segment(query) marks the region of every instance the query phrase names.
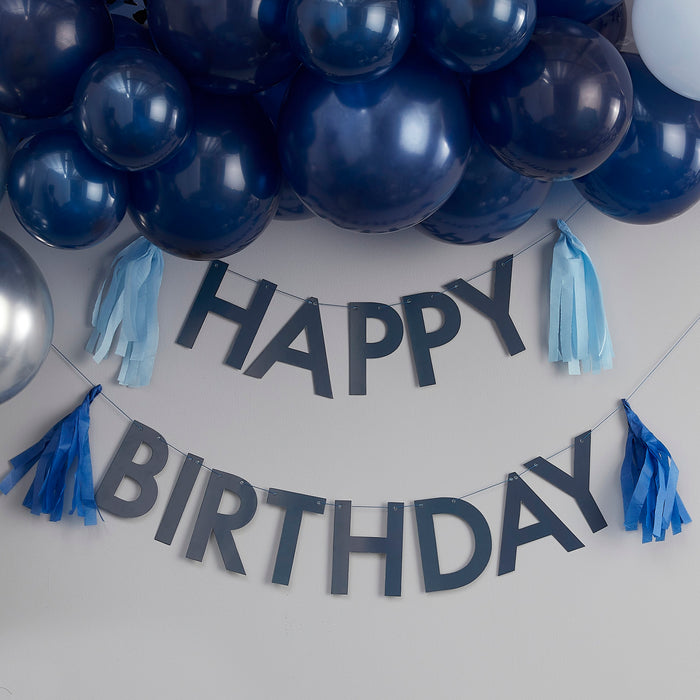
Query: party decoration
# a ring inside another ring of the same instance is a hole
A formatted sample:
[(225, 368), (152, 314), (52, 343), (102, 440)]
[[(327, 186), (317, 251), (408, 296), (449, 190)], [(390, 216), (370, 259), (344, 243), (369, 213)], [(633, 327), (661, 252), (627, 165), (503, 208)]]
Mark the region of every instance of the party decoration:
[(598, 371), (612, 368), (613, 349), (604, 309), (601, 289), (597, 274), (585, 247), (563, 220), (557, 221), (561, 233), (554, 247), (551, 272), (550, 293), (549, 360), (567, 362), (569, 374), (578, 374), (582, 371)]
[(587, 23), (605, 13), (614, 7), (620, 4), (621, 0), (537, 0), (537, 8), (538, 16), (542, 17), (547, 16), (556, 16), (568, 18)]
[(92, 319), (93, 331), (86, 347), (98, 364), (104, 359), (110, 350), (115, 333), (120, 326), (116, 354), (124, 358), (118, 378), (120, 384), (132, 387), (149, 385), (157, 352), (159, 332), (157, 310), (158, 295), (162, 278), (164, 264), (162, 251), (143, 238), (139, 238), (121, 251), (112, 263), (110, 274), (101, 287), (94, 309)]
[(667, 220), (684, 212), (700, 199), (700, 103), (680, 96), (665, 87), (651, 74), (638, 55), (622, 54), (631, 74), (634, 88), (634, 104), (632, 122), (626, 137), (609, 158), (591, 173), (574, 182), (583, 196), (604, 214), (628, 223), (651, 224)]
[(549, 180), (565, 180), (580, 177), (593, 170), (610, 156), (626, 134), (632, 115), (632, 82), (625, 63), (615, 48), (596, 31), (571, 20), (550, 16), (539, 21), (527, 47), (517, 59), (492, 75), (474, 77), (471, 86), (473, 114), (476, 125), (483, 139), (509, 167), (526, 176)]
[(99, 159), (112, 167), (133, 171), (154, 167), (170, 158), (183, 144), (189, 133), (192, 123), (192, 106), (190, 90), (184, 78), (168, 60), (152, 51), (140, 48), (123, 48), (106, 53), (97, 59), (82, 76), (76, 90), (74, 102), (74, 117), (77, 131), (87, 148)]
[[(228, 268), (226, 264), (218, 260), (211, 263), (176, 340), (179, 345), (192, 349), (209, 313), (238, 324), (237, 335), (223, 363), (236, 369), (242, 369), (277, 287), (267, 280), (259, 281), (249, 305), (245, 308), (216, 295)], [(245, 375), (262, 378), (275, 363), (280, 362), (311, 372), (315, 394), (329, 398), (333, 396), (318, 299), (306, 298), (294, 314), (245, 371)], [(455, 337), (461, 327), (461, 314), (455, 301), (444, 293), (425, 292), (401, 297), (415, 373), (420, 386), (436, 384), (431, 355), (431, 349), (447, 344)], [(389, 305), (365, 302), (348, 303), (350, 394), (366, 394), (366, 361), (388, 356), (397, 349), (403, 337), (403, 324), (397, 312)], [(508, 353), (513, 356), (526, 349), (509, 313), (513, 257), (509, 255), (494, 263), (493, 294), (489, 296), (461, 278), (443, 286), (456, 297), (491, 320)], [(379, 341), (367, 342), (367, 318), (379, 319), (386, 325), (386, 335)], [(423, 316), (426, 309), (435, 309), (442, 315), (442, 323), (436, 328), (428, 330)], [(303, 331), (309, 349), (305, 352), (291, 347), (292, 343)]]
[(643, 543), (664, 540), (667, 529), (671, 526), (674, 535), (680, 533), (683, 525), (689, 523), (691, 519), (677, 491), (679, 470), (668, 450), (649, 430), (632, 410), (628, 402), (623, 398), (622, 402), (628, 422), (628, 434), (624, 459), (620, 474), (624, 511), (625, 530), (636, 531), (641, 522)]
[(451, 197), (433, 214), (419, 226), (432, 236), (447, 242), (461, 244), (483, 243), (500, 239), (528, 221), (540, 208), (551, 188), (551, 182), (537, 180), (519, 174), (502, 163), (474, 130), (471, 147), (462, 179)]
[(130, 214), (145, 236), (156, 245), (173, 254), (192, 259), (210, 259), (228, 256), (240, 250), (250, 243), (262, 232), (274, 215), (277, 206), (280, 184), (280, 172), (273, 127), (253, 98), (237, 98), (200, 93), (195, 96), (193, 131), (180, 151), (165, 164), (157, 168), (130, 174), (131, 191)]
[(586, 24), (597, 31), (604, 37), (619, 49), (621, 50), (626, 40), (628, 21), (628, 15), (626, 3), (622, 2)]
[(92, 156), (73, 130), (43, 132), (22, 143), (15, 153), (11, 162), (8, 181), (8, 193), (15, 213), (22, 226), (33, 236), (47, 245), (60, 248), (82, 248), (98, 243), (115, 230), (125, 214), (128, 196), (128, 182), (125, 173), (114, 170)]
[(700, 76), (696, 67), (700, 61), (700, 51), (697, 40), (697, 29), (700, 24), (700, 5), (694, 0), (675, 0), (671, 3), (660, 3), (653, 0), (635, 0), (632, 10), (632, 30), (638, 52), (647, 67), (656, 78), (674, 92), (694, 100), (700, 100)]
[(33, 0), (29, 2), (14, 0), (0, 0), (0, 111), (24, 117), (39, 118), (57, 115), (68, 107), (81, 74), (96, 57), (112, 48), (113, 37), (111, 20), (104, 3), (91, 0)]
[(290, 50), (286, 28), (287, 1), (282, 0), (239, 0), (225, 3), (208, 0), (188, 0), (184, 2), (173, 2), (169, 0), (151, 0), (148, 4), (148, 25), (157, 48), (178, 67), (192, 84), (210, 92), (247, 94), (270, 87), (292, 73), (299, 63)]
[(49, 514), (51, 521), (60, 521), (63, 514), (65, 493), (69, 471), (75, 465), (73, 497), (70, 513), (77, 512), (78, 516), (83, 518), (85, 525), (95, 525), (97, 521), (97, 508), (95, 503), (91, 460), (88, 434), (90, 422), (89, 407), (102, 390), (99, 385), (90, 390), (84, 400), (76, 409), (53, 426), (41, 440), (10, 461), (13, 469), (0, 483), (0, 491), (6, 494), (37, 464), (36, 474), (23, 503), (34, 515)]
[(73, 122), (72, 106), (65, 112), (57, 116), (37, 119), (19, 117), (4, 113), (0, 113), (0, 128), (4, 132), (10, 158), (19, 144), (35, 134), (51, 130), (72, 128)]
[(405, 53), (413, 36), (414, 14), (412, 0), (307, 0), (290, 0), (287, 12), (288, 34), (291, 48), (302, 63), (328, 80), (340, 82), (373, 79), (386, 72), (396, 65)]
[(25, 251), (4, 233), (0, 232), (0, 404), (10, 399), (22, 390), (36, 374), (43, 363), (50, 347), (53, 333), (54, 317), (52, 301), (45, 279), (37, 266)]
[(456, 75), (422, 57), (417, 51), (410, 51), (394, 69), (370, 82), (359, 84), (334, 84), (303, 68), (294, 77), (279, 116), (278, 135), (282, 167), (293, 188), (305, 205), (318, 215), (342, 227), (375, 234), (414, 226), (435, 211), (455, 189), (463, 172), (470, 143), (470, 119), (464, 87)]
[[(313, 217), (313, 213), (305, 207), (290, 185), (286, 177), (283, 174), (278, 205), (275, 215), (276, 219), (291, 221), (307, 219)], [(273, 125), (277, 124), (280, 109), (286, 95), (291, 78), (288, 78), (265, 90), (255, 93), (255, 98), (263, 109)]]
[[(350, 555), (356, 553), (380, 554), (385, 557), (385, 596), (401, 596), (404, 518), (407, 507), (403, 502), (389, 502), (386, 506), (386, 534), (381, 536), (352, 535), (352, 501), (339, 499), (329, 505), (325, 498), (273, 488), (265, 488), (267, 504), (284, 509), (284, 519), (277, 546), (272, 582), (281, 585), (289, 585), (304, 514), (322, 514), (330, 508), (333, 515), (333, 539), (331, 565), (331, 594), (348, 594)], [(415, 515), (421, 561), (426, 592), (455, 589), (468, 585), (484, 572), (492, 552), (491, 531), (487, 520), (477, 508), (462, 498), (432, 498), (415, 500), (410, 509)], [(169, 447), (164, 437), (148, 425), (132, 421), (96, 492), (96, 502), (101, 509), (123, 518), (141, 517), (151, 511), (160, 496), (156, 477), (168, 463)], [(202, 561), (209, 543), (215, 540), (226, 570), (244, 575), (246, 571), (234, 539), (234, 531), (243, 528), (253, 520), (258, 508), (256, 487), (241, 477), (227, 472), (205, 467), (210, 473), (185, 555), (189, 560)], [(585, 546), (516, 472), (508, 475), (499, 560), (498, 576), (514, 571), (517, 550), (525, 544), (551, 536), (568, 552)], [(572, 475), (539, 456), (526, 464), (526, 469), (573, 498), (592, 533), (608, 526), (590, 490), (591, 430), (574, 439), (574, 465)], [(186, 455), (162, 516), (155, 539), (167, 545), (171, 545), (203, 464), (202, 458), (190, 453)], [(474, 548), (467, 562), (459, 571), (441, 572), (434, 519), (436, 515), (457, 517), (473, 532)], [(235, 495), (239, 504), (236, 512), (223, 514), (218, 511), (224, 492)], [(125, 478), (137, 484), (137, 493), (131, 500), (116, 495)], [(519, 527), (520, 515), (523, 505), (537, 518), (536, 524)], [(135, 461), (135, 457), (143, 446), (151, 453), (145, 463)]]
[(435, 59), (452, 70), (468, 74), (490, 72), (505, 66), (513, 60), (524, 50), (534, 29), (538, 10), (535, 0), (434, 0), (416, 0), (416, 37), (423, 48)]

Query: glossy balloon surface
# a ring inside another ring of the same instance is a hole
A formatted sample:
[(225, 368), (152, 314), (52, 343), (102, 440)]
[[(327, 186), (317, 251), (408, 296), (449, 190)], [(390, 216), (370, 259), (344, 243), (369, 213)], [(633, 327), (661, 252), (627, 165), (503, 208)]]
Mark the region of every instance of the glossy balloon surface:
[(539, 21), (526, 49), (515, 61), (496, 73), (472, 78), (471, 89), (473, 114), (479, 133), (505, 163), (523, 175), (548, 180), (566, 180), (583, 176), (597, 167), (613, 152), (624, 136), (631, 120), (633, 95), (631, 79), (624, 61), (614, 46), (595, 31), (577, 22), (549, 16)]
[(6, 234), (0, 232), (0, 403), (3, 403), (17, 394), (30, 382), (41, 366), (49, 350), (53, 333), (54, 315), (50, 294), (44, 277), (30, 256)]
[(0, 111), (33, 118), (54, 116), (64, 111), (71, 103), (76, 85), (82, 73), (97, 56), (113, 47), (112, 22), (103, 2), (91, 0), (0, 0)]
[(461, 178), (470, 143), (470, 120), (465, 90), (458, 76), (412, 51), (389, 73), (366, 83), (345, 84), (331, 83), (302, 68), (293, 80), (279, 117), (278, 133), (283, 170), (302, 201), (316, 214), (344, 228), (376, 233), (402, 229), (416, 224), (431, 214), (449, 197)]
[(595, 171), (575, 183), (580, 192), (603, 213), (629, 223), (648, 224), (667, 220), (683, 212), (700, 199), (700, 103), (681, 97), (664, 86), (652, 75), (637, 55), (623, 54), (631, 73), (635, 94), (633, 119), (626, 137), (613, 154)]
[(478, 133), (474, 132), (471, 148), (463, 176), (455, 192), (432, 216), (422, 222), (421, 227), (428, 233), (444, 241), (461, 244), (486, 243), (503, 237), (528, 221), (542, 205), (551, 187), (551, 183), (537, 180), (520, 175), (503, 164), (482, 141)]
[[(279, 202), (274, 218), (282, 220), (301, 220), (313, 217), (313, 213), (304, 205), (296, 194), (284, 175), (282, 175)], [(255, 97), (272, 123), (276, 125), (280, 109), (286, 95), (291, 79), (289, 78), (263, 91), (256, 93)]]
[(582, 22), (588, 22), (605, 13), (613, 7), (620, 4), (621, 0), (537, 0), (537, 4), (538, 16), (542, 17), (547, 16), (558, 16), (576, 20)]
[(276, 210), (280, 185), (280, 173), (272, 125), (258, 104), (251, 98), (228, 97), (194, 93), (195, 114), (193, 131), (182, 149), (162, 167), (130, 174), (131, 193), (130, 212), (133, 219), (151, 241), (168, 252), (190, 259), (215, 259), (236, 253), (254, 240), (271, 220)]
[(332, 81), (347, 81), (372, 79), (391, 69), (404, 55), (412, 39), (414, 20), (412, 0), (290, 0), (287, 17), (290, 44), (297, 57), (309, 68)]
[(114, 48), (141, 48), (155, 50), (149, 31), (145, 26), (128, 17), (113, 13), (112, 18), (114, 33)]
[(108, 52), (97, 59), (83, 75), (76, 89), (74, 104), (75, 126), (84, 143), (95, 156), (112, 167), (129, 170), (138, 170), (155, 166), (172, 156), (185, 140), (192, 125), (192, 101), (189, 87), (179, 71), (165, 58), (150, 50), (135, 48), (125, 48)]
[(246, 94), (265, 89), (291, 74), (298, 64), (289, 46), (286, 28), (287, 0), (242, 0), (219, 2), (208, 0), (150, 0), (148, 7), (148, 21), (151, 34), (158, 49), (178, 67), (192, 84), (210, 92)]
[(588, 26), (597, 31), (620, 50), (625, 41), (628, 27), (628, 17), (627, 6), (623, 2), (588, 23)]
[(38, 133), (46, 131), (59, 129), (72, 128), (73, 122), (73, 114), (72, 107), (62, 114), (57, 116), (40, 119), (32, 119), (19, 117), (7, 114), (0, 113), (0, 127), (4, 131), (10, 155), (22, 141)]
[(656, 78), (674, 92), (694, 100), (700, 100), (700, 44), (698, 40), (698, 29), (700, 25), (700, 3), (696, 0), (675, 0), (661, 3), (656, 0), (635, 0), (632, 10), (632, 28), (635, 41), (639, 54), (647, 67)]
[(537, 12), (535, 0), (416, 0), (416, 37), (423, 48), (435, 59), (452, 70), (469, 74), (487, 72), (499, 69), (515, 59), (524, 49), (535, 27)]
[(128, 196), (128, 183), (126, 175), (105, 165), (91, 155), (73, 130), (43, 132), (34, 136), (19, 147), (12, 158), (8, 179), (8, 194), (17, 218), (28, 232), (47, 245), (60, 248), (83, 248), (99, 242), (116, 228), (125, 214)]

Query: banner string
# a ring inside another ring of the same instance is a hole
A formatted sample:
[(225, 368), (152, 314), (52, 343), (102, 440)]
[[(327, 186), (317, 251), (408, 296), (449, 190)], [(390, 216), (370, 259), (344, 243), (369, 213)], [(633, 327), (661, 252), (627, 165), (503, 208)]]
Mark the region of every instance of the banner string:
[[(700, 321), (700, 313), (690, 324), (637, 384), (627, 396), (627, 401), (638, 392), (653, 376), (687, 337)], [(97, 385), (53, 343), (50, 348), (88, 384), (93, 387)], [(458, 500), (463, 500), (475, 495), (506, 484), (508, 477), (460, 496)], [(99, 396), (106, 401), (128, 421), (133, 422), (131, 416), (103, 392)], [(553, 229), (513, 255), (515, 258), (548, 238), (557, 231)], [(590, 429), (595, 432), (621, 410), (621, 406), (618, 405)], [(353, 504), (351, 508), (370, 509), (387, 509), (386, 505), (373, 505)], [(550, 460), (570, 450), (572, 445), (568, 445), (547, 456), (545, 460)], [(567, 218), (566, 222), (574, 217), (586, 203), (585, 201), (577, 205)], [(167, 446), (185, 458), (188, 453), (166, 441)], [(269, 489), (251, 484), (255, 490), (267, 494)], [(476, 274), (467, 281), (471, 281), (491, 271), (489, 270)], [(306, 299), (290, 293), (279, 292), (302, 301)], [(319, 302), (319, 305), (343, 307), (347, 305), (323, 303)], [(519, 477), (530, 471), (532, 466), (517, 473)], [(254, 282), (256, 281), (239, 273), (233, 273), (239, 276)], [(328, 502), (326, 507), (335, 507), (335, 502)], [(202, 465), (204, 469), (211, 472), (212, 468)], [(403, 508), (413, 508), (413, 504), (408, 504)]]
[[(513, 258), (516, 258), (549, 238), (555, 234), (559, 235), (559, 230), (556, 226), (517, 252), (513, 254)], [(574, 206), (567, 216), (563, 220), (568, 223), (588, 202), (582, 198), (580, 202)], [(305, 301), (310, 297), (304, 297), (277, 288), (274, 292), (300, 301)], [(254, 279), (228, 267), (227, 272), (235, 276), (253, 283), (257, 284), (259, 280)], [(464, 279), (465, 282), (470, 282), (493, 272), (496, 268), (492, 267), (476, 274)], [(319, 301), (317, 306), (322, 306), (347, 309), (347, 304), (324, 302)], [(385, 306), (397, 307), (401, 306), (401, 302), (400, 301), (389, 304)]]

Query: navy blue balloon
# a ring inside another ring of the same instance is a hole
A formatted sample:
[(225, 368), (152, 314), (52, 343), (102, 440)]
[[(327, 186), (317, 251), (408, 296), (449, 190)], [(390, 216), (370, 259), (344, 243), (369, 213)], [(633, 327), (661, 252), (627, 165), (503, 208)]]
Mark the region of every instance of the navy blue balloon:
[(649, 224), (660, 222), (679, 215), (700, 200), (700, 103), (681, 96), (662, 85), (648, 70), (637, 54), (623, 54), (631, 74), (634, 87), (634, 111), (631, 125), (626, 137), (611, 156), (600, 167), (575, 183), (582, 195), (604, 214), (628, 223)]
[(586, 24), (594, 29), (607, 39), (619, 49), (621, 48), (626, 38), (628, 19), (627, 8), (624, 2), (623, 2)]
[(287, 15), (289, 40), (293, 51), (306, 66), (329, 80), (340, 82), (372, 79), (386, 72), (396, 65), (406, 52), (413, 34), (414, 16), (412, 0), (290, 0)]
[(391, 72), (365, 83), (331, 83), (302, 67), (293, 80), (279, 116), (278, 135), (282, 167), (292, 186), (301, 199), (314, 213), (342, 227), (370, 233), (393, 231), (412, 226), (429, 216), (449, 197), (461, 178), (469, 149), (471, 126), (465, 89), (458, 76), (412, 50)]
[(73, 116), (72, 107), (62, 114), (57, 116), (40, 119), (34, 119), (19, 117), (8, 114), (0, 113), (0, 127), (4, 132), (10, 153), (12, 153), (21, 142), (37, 133), (45, 131), (58, 129), (71, 128), (73, 124)]
[(483, 139), (508, 166), (526, 176), (549, 180), (569, 180), (588, 174), (609, 157), (624, 137), (631, 121), (633, 93), (631, 79), (624, 61), (614, 46), (597, 32), (575, 21), (554, 17), (540, 19), (526, 49), (514, 62), (493, 74), (473, 77), (471, 84), (472, 108), (476, 125)]
[[(278, 207), (274, 218), (289, 221), (307, 219), (313, 217), (313, 213), (304, 205), (296, 194), (283, 174)], [(255, 97), (272, 123), (276, 125), (280, 110), (288, 89), (291, 79), (289, 78), (263, 91), (255, 93)]]
[(287, 0), (238, 0), (234, 1), (190, 0), (151, 0), (148, 4), (148, 22), (152, 37), (158, 49), (178, 67), (192, 84), (206, 91), (225, 94), (247, 94), (262, 90), (282, 80), (294, 71), (299, 63), (291, 51), (287, 37), (286, 22)]
[(0, 111), (20, 116), (39, 118), (54, 116), (64, 111), (71, 103), (76, 85), (82, 73), (97, 56), (113, 47), (112, 21), (104, 3), (90, 0), (0, 0)]
[(97, 243), (114, 231), (125, 215), (128, 197), (128, 182), (126, 174), (110, 168), (92, 156), (73, 130), (42, 132), (25, 141), (15, 152), (10, 165), (8, 180), (8, 193), (16, 216), (25, 229), (36, 238), (47, 245), (59, 248), (83, 248)]
[(179, 72), (167, 59), (152, 51), (140, 48), (122, 48), (104, 54), (95, 61), (83, 75), (76, 89), (74, 104), (75, 127), (88, 149), (98, 158), (112, 167), (133, 171), (153, 167), (167, 160), (182, 146), (190, 131), (192, 120), (192, 99), (188, 84)]
[(537, 6), (538, 16), (542, 17), (547, 16), (557, 16), (572, 19), (586, 23), (603, 14), (620, 3), (622, 0), (537, 0)]
[(224, 257), (237, 252), (249, 244), (262, 232), (274, 215), (277, 206), (280, 184), (280, 172), (272, 125), (253, 98), (233, 97), (194, 93), (194, 127), (183, 148), (163, 166), (130, 174), (131, 197), (129, 211), (132, 218), (149, 240), (166, 251), (185, 258), (203, 260)]
[(141, 48), (155, 50), (149, 31), (145, 26), (130, 18), (123, 15), (113, 14), (112, 18), (114, 33), (114, 48)]
[(524, 224), (539, 210), (551, 188), (551, 183), (522, 176), (506, 166), (495, 156), (475, 131), (473, 135), (472, 145), (462, 179), (452, 196), (432, 215), (419, 225), (427, 232), (437, 238), (450, 243), (463, 244), (485, 243), (502, 238)]
[(535, 0), (416, 0), (415, 6), (416, 22), (416, 36), (420, 44), (433, 58), (452, 70), (469, 74), (482, 73), (497, 70), (514, 60), (525, 48), (535, 27), (537, 12)]

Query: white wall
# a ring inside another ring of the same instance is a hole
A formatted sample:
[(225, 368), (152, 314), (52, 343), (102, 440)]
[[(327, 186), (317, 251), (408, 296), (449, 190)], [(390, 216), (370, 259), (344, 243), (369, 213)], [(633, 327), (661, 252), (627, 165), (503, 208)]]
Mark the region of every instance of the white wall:
[[(641, 534), (623, 532), (618, 476), (626, 432), (619, 413), (593, 433), (591, 489), (610, 526), (592, 535), (572, 499), (532, 475), (526, 480), (587, 546), (568, 554), (550, 537), (519, 548), (515, 573), (496, 576), (505, 488), (500, 486), (468, 499), (487, 516), (495, 547), (487, 570), (470, 586), (449, 592), (424, 593), (413, 513), (406, 511), (402, 598), (383, 598), (383, 566), (378, 555), (352, 555), (349, 596), (330, 596), (331, 515), (305, 517), (290, 587), (269, 583), (283, 512), (261, 500), (253, 522), (235, 535), (248, 576), (226, 573), (213, 543), (201, 564), (183, 558), (206, 479), (202, 472), (172, 546), (163, 546), (153, 538), (182, 459), (175, 453), (159, 478), (160, 498), (149, 515), (130, 521), (105, 514), (105, 522), (87, 529), (71, 518), (54, 525), (21, 507), (25, 484), (1, 499), (0, 697), (84, 699), (138, 697), (433, 697), (526, 698), (653, 697), (670, 691), (690, 698), (698, 686), (696, 605), (700, 542), (695, 524), (665, 542), (641, 545)], [(455, 341), (433, 353), (438, 385), (417, 388), (406, 339), (393, 356), (370, 362), (367, 397), (347, 395), (347, 311), (327, 306), (322, 312), (335, 399), (314, 397), (308, 372), (279, 364), (258, 381), (222, 364), (234, 327), (211, 317), (192, 351), (173, 343), (207, 266), (168, 256), (161, 296), (161, 347), (151, 387), (131, 391), (115, 385), (118, 361), (111, 358), (98, 367), (83, 351), (95, 289), (114, 254), (134, 233), (128, 222), (102, 245), (80, 252), (52, 250), (34, 241), (17, 225), (6, 197), (0, 209), (0, 228), (18, 240), (43, 269), (57, 310), (54, 342), (129, 415), (160, 431), (172, 445), (203, 456), (207, 465), (241, 475), (253, 483), (382, 507), (387, 501), (461, 495), (493, 483), (538, 454), (550, 455), (600, 420), (626, 396), (700, 311), (698, 208), (661, 226), (627, 227), (585, 207), (570, 224), (588, 247), (603, 281), (616, 354), (614, 370), (575, 378), (546, 359), (547, 265), (553, 238), (515, 259), (511, 311), (528, 350), (508, 358), (489, 322), (460, 302), (463, 326)], [(488, 269), (496, 258), (521, 249), (551, 228), (554, 218), (568, 214), (578, 200), (573, 187), (562, 184), (530, 224), (501, 241), (478, 247), (452, 247), (412, 230), (380, 237), (346, 233), (318, 221), (273, 225), (250, 248), (229, 259), (231, 268), (255, 279), (266, 277), (284, 290), (326, 302), (377, 301), (393, 303), (406, 293), (440, 290), (443, 283)], [(697, 364), (700, 330), (694, 330), (635, 397), (632, 406), (670, 448), (681, 470), (680, 490), (691, 514), (699, 514)], [(23, 450), (82, 398), (89, 386), (52, 351), (33, 383), (0, 408), (3, 460)], [(91, 433), (95, 474), (100, 480), (129, 423), (101, 398), (93, 406)], [(465, 528), (445, 518), (437, 520), (443, 570), (459, 569), (469, 555), (470, 539)], [(252, 359), (299, 304), (277, 294), (251, 354)], [(353, 534), (383, 534), (383, 511), (354, 510)], [(225, 295), (245, 303), (254, 285), (228, 274)], [(570, 451), (554, 461), (569, 470)]]

